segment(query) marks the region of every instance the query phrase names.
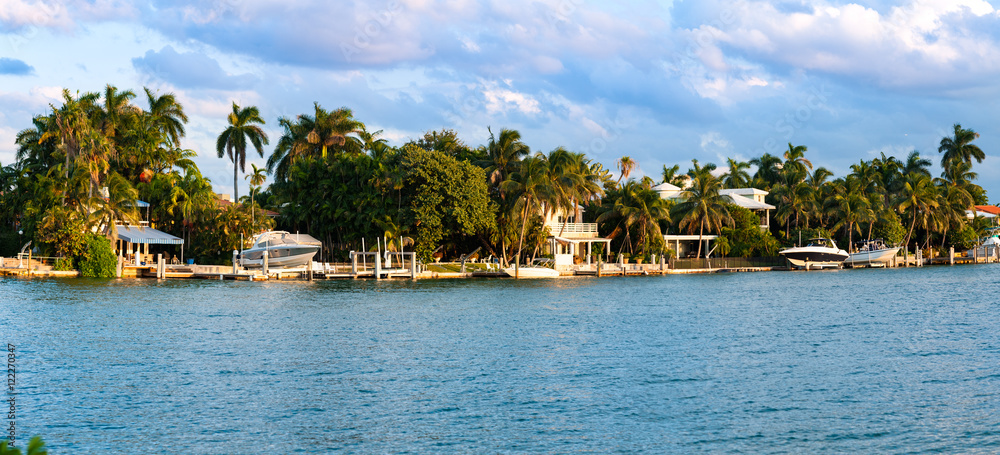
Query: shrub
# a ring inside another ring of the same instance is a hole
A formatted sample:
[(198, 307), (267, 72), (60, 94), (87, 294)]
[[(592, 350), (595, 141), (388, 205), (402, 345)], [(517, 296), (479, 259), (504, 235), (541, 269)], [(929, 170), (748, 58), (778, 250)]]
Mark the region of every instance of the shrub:
[(105, 237), (94, 234), (90, 234), (86, 242), (86, 248), (84, 253), (79, 260), (81, 275), (85, 277), (108, 278), (113, 278), (116, 276), (117, 260), (112, 250), (110, 241)]
[(72, 258), (68, 257), (58, 257), (55, 262), (54, 266), (54, 270), (61, 271), (70, 271), (75, 269)]

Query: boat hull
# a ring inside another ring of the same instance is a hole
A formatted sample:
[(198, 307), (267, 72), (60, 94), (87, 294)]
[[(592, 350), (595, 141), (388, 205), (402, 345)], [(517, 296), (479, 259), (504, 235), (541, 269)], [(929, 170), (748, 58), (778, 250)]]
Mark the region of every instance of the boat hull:
[(502, 270), (511, 277), (515, 277), (516, 273), (519, 278), (555, 278), (560, 276), (559, 272), (553, 269), (542, 267), (522, 267), (516, 272), (514, 267), (509, 267)]
[[(268, 268), (292, 268), (306, 266), (318, 252), (320, 248), (318, 245), (293, 245), (268, 248)], [(263, 255), (264, 249), (250, 249), (244, 251), (241, 256), (240, 263), (244, 268), (263, 268)]]
[(887, 248), (869, 251), (860, 251), (849, 255), (848, 259), (844, 261), (844, 265), (855, 266), (884, 266), (892, 261), (900, 249), (898, 246), (894, 248)]
[(831, 250), (825, 251), (818, 249), (795, 248), (778, 253), (784, 257), (794, 266), (798, 268), (816, 269), (825, 268), (833, 268), (840, 267), (849, 256), (844, 250)]

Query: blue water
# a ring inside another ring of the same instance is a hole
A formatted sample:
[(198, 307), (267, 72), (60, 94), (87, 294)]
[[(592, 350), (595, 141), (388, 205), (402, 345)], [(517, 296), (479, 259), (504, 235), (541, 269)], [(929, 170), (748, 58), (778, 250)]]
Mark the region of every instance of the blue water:
[(912, 269), (764, 273), (622, 278), (576, 278), (544, 281), (476, 280), (281, 282), (38, 280), (0, 279), (0, 340), (17, 346), (17, 436), (42, 435), (54, 453), (149, 453), (172, 449), (183, 453), (350, 452), (373, 453), (520, 453), (619, 452), (678, 453), (929, 452), (1000, 453), (1000, 265)]

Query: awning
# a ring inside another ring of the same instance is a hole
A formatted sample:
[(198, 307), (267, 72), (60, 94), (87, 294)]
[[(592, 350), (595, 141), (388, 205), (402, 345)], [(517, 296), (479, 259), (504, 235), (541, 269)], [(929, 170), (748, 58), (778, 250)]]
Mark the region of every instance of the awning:
[(152, 228), (141, 226), (128, 226), (116, 225), (117, 238), (127, 242), (139, 244), (184, 244), (182, 239), (158, 230)]

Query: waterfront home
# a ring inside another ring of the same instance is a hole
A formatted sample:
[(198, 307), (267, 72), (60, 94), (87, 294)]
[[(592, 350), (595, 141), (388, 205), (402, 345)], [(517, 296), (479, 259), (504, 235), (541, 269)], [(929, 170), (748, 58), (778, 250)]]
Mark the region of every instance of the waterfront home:
[[(543, 213), (544, 223), (550, 234), (547, 240), (546, 251), (554, 255), (556, 269), (565, 269), (576, 263), (590, 263), (594, 261), (593, 255), (604, 250), (605, 262), (610, 255), (610, 239), (599, 237), (596, 223), (582, 223), (584, 208), (576, 204), (576, 210), (571, 214), (560, 208), (549, 210), (543, 206)], [(598, 244), (595, 252), (594, 244)]]
[[(761, 230), (770, 230), (770, 211), (777, 208), (764, 201), (769, 192), (755, 188), (720, 189), (720, 195), (724, 196), (730, 203), (749, 210), (759, 217)], [(696, 235), (664, 235), (664, 239), (669, 247), (673, 249), (677, 258), (684, 257), (695, 254), (698, 249), (698, 240), (704, 242), (701, 249), (703, 253), (711, 251), (711, 244), (719, 237), (715, 235), (705, 235), (700, 237)], [(652, 188), (663, 198), (682, 202), (684, 189), (665, 182)]]
[(164, 232), (160, 231), (151, 226), (148, 220), (150, 204), (143, 201), (136, 201), (136, 208), (145, 209), (144, 219), (134, 224), (116, 223), (112, 231), (112, 248), (115, 255), (123, 258), (127, 261), (139, 265), (143, 263), (152, 263), (153, 259), (150, 249), (150, 245), (181, 245), (181, 256), (183, 257), (184, 240)]
[(968, 219), (972, 219), (976, 217), (981, 217), (990, 219), (992, 225), (997, 226), (1000, 222), (1000, 207), (989, 205), (976, 205), (973, 210), (967, 210), (966, 215)]

